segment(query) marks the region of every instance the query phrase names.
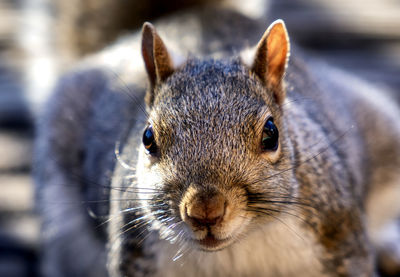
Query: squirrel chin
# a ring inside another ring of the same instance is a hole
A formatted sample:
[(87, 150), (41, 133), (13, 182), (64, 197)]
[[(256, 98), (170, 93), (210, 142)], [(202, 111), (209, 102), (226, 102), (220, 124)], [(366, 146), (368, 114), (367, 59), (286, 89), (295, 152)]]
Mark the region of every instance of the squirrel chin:
[(198, 245), (200, 250), (207, 252), (214, 252), (219, 251), (224, 249), (233, 243), (234, 240), (229, 238), (223, 239), (218, 239), (213, 236), (214, 235), (208, 234), (206, 234), (208, 235), (204, 238), (200, 240), (194, 240), (194, 242)]

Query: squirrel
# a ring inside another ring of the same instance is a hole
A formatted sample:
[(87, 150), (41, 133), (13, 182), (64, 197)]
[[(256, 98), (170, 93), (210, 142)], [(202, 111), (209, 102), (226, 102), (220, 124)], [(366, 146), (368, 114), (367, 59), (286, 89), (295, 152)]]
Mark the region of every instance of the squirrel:
[[(157, 27), (145, 22), (141, 32), (85, 60), (78, 68), (61, 79), (38, 126), (35, 161), (35, 179), (39, 211), (43, 219), (44, 271), (49, 276), (374, 276), (378, 271), (377, 259), (395, 245), (399, 250), (400, 241), (387, 236), (387, 230), (398, 228), (400, 185), (400, 111), (396, 104), (377, 88), (349, 74), (310, 57), (292, 46), (283, 20), (275, 20), (262, 35), (262, 24), (228, 10), (194, 12), (175, 17), (173, 23), (158, 22)], [(85, 208), (101, 219), (89, 219)], [(192, 52), (185, 60), (175, 53)], [(108, 219), (100, 228), (98, 222), (104, 222), (100, 215), (106, 215)], [(85, 207), (67, 203), (72, 200), (75, 204), (82, 201)], [(259, 37), (255, 48), (249, 48)], [(399, 260), (394, 260), (398, 270)]]

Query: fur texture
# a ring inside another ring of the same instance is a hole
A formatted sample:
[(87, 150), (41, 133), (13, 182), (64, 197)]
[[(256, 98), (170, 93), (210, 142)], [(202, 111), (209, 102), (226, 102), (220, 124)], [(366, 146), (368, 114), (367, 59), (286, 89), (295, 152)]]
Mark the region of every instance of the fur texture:
[[(107, 65), (100, 60), (116, 50), (111, 49), (88, 60), (81, 71), (63, 79), (54, 98), (53, 107), (45, 118), (39, 138), (37, 180), (47, 230), (57, 229), (47, 244), (66, 236), (74, 242), (73, 249), (86, 252), (85, 273), (100, 276), (90, 265), (102, 263), (91, 255), (108, 252), (108, 272), (112, 276), (297, 276), (372, 276), (376, 270), (374, 264), (375, 252), (380, 246), (379, 234), (386, 223), (398, 215), (398, 208), (392, 208), (387, 218), (379, 217), (375, 202), (381, 203), (398, 191), (400, 160), (399, 108), (373, 87), (345, 73), (308, 58), (304, 61), (298, 51), (293, 51), (286, 75), (285, 84), (281, 83), (283, 71), (277, 70), (279, 86), (268, 86), (258, 73), (257, 67), (271, 64), (268, 58), (252, 67), (242, 61), (238, 52), (257, 42), (256, 34), (261, 38), (261, 28), (258, 23), (225, 10), (190, 15), (191, 24), (181, 25), (178, 17), (169, 40), (173, 49), (189, 50), (194, 54), (171, 71), (165, 70), (171, 63), (157, 63), (157, 55), (165, 56), (166, 48), (159, 48), (162, 53), (144, 51), (145, 63), (152, 85), (147, 92), (147, 106), (144, 112), (144, 68), (139, 60)], [(77, 207), (64, 206), (63, 211), (46, 208), (45, 199), (64, 199), (64, 188), (72, 189), (70, 199), (81, 199), (83, 190), (86, 200), (109, 199), (110, 206), (97, 203), (90, 209), (109, 212), (107, 250), (102, 250), (103, 238), (90, 235), (90, 227), (85, 227), (86, 242), (94, 244), (83, 249), (73, 238), (82, 238), (80, 233), (62, 232), (65, 218), (79, 218), (73, 227), (80, 230), (90, 222)], [(219, 224), (196, 227), (185, 218), (185, 209), (199, 194), (210, 197), (216, 193), (223, 196), (227, 210)], [(279, 146), (276, 151), (260, 151), (264, 123), (271, 117), (279, 131)], [(152, 125), (157, 152), (150, 156), (141, 143), (143, 131), (148, 125)], [(197, 34), (198, 47), (187, 47), (187, 41), (179, 42), (182, 34)], [(200, 241), (210, 235), (223, 243), (205, 249)], [(118, 146), (118, 163), (113, 159), (115, 142)], [(286, 56), (280, 55), (278, 65), (281, 70)], [(162, 78), (154, 78), (158, 72), (169, 72)], [(63, 256), (73, 260), (72, 249)], [(138, 45), (140, 40), (137, 35), (133, 40)], [(73, 180), (74, 172), (82, 178)], [(131, 40), (116, 46), (129, 45)], [(379, 195), (387, 189), (393, 192)], [(231, 26), (232, 18), (238, 28)]]

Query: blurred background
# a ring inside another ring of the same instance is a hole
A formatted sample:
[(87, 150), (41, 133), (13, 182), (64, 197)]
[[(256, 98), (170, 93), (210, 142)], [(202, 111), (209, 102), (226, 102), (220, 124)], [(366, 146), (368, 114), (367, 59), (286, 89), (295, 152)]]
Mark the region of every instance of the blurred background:
[(40, 230), (40, 218), (35, 214), (33, 184), (30, 173), (35, 121), (58, 76), (84, 56), (104, 48), (120, 36), (134, 31), (141, 26), (143, 22), (190, 8), (208, 5), (224, 5), (255, 19), (268, 18), (268, 23), (278, 18), (283, 18), (286, 22), (292, 41), (325, 60), (367, 79), (373, 83), (386, 88), (400, 104), (400, 0), (337, 0), (333, 1), (313, 0), (177, 0), (170, 1), (156, 0), (145, 1), (131, 0), (0, 0), (0, 276), (39, 276), (37, 263), (40, 252), (39, 234)]

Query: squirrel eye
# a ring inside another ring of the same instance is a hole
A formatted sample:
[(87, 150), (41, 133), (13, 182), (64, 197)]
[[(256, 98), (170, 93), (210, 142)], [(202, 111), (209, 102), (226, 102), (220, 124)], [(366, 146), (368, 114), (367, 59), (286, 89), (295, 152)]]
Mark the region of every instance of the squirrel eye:
[(273, 121), (272, 117), (267, 120), (267, 121), (264, 126), (263, 130), (262, 145), (262, 149), (264, 150), (268, 150), (273, 151), (277, 150), (279, 142), (279, 132), (276, 126)]
[(155, 142), (154, 134), (152, 126), (150, 125), (145, 129), (142, 140), (145, 148), (148, 152), (148, 153), (153, 154), (157, 152), (157, 146)]

